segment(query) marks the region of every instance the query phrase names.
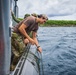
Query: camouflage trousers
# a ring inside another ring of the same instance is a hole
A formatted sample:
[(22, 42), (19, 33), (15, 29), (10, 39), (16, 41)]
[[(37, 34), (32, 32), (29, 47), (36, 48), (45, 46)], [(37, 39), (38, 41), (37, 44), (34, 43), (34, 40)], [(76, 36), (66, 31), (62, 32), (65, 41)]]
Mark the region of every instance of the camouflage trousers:
[(11, 65), (10, 70), (14, 70), (16, 65), (17, 65), (18, 62), (20, 58), (24, 51), (25, 45), (23, 42), (23, 40), (22, 36), (21, 36), (16, 33), (12, 33), (11, 42), (11, 47), (12, 51), (11, 49), (12, 53), (11, 60)]

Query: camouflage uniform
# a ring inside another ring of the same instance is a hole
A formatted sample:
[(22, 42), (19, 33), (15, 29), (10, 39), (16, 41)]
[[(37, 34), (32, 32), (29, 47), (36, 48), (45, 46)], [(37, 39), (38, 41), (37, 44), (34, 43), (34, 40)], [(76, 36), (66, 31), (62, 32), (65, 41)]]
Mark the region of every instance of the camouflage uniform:
[(11, 64), (11, 70), (14, 70), (16, 65), (18, 62), (21, 56), (24, 51), (25, 45), (23, 42), (23, 40), (22, 36), (21, 36), (16, 33), (12, 33), (11, 42), (12, 51)]
[[(12, 44), (12, 52), (13, 54), (11, 60), (12, 60), (11, 63), (11, 70), (14, 70), (15, 67), (13, 67), (17, 65), (15, 64), (17, 64), (19, 59), (20, 59), (20, 57), (24, 51), (25, 45), (23, 42), (23, 38), (22, 37), (26, 38), (19, 32), (18, 28), (22, 25), (22, 23), (27, 26), (26, 31), (29, 36), (29, 33), (32, 31), (37, 32), (38, 28), (38, 23), (36, 23), (36, 18), (32, 16), (30, 16), (21, 21), (15, 26), (13, 27), (13, 31), (11, 40)], [(14, 34), (14, 32), (15, 32), (15, 33)]]

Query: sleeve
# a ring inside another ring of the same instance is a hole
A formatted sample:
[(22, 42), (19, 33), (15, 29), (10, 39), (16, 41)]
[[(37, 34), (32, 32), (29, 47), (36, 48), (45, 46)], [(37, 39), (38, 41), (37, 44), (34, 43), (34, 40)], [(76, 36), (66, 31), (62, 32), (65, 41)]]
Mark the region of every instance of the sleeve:
[(33, 30), (35, 32), (37, 32), (39, 27), (38, 26), (37, 24)]

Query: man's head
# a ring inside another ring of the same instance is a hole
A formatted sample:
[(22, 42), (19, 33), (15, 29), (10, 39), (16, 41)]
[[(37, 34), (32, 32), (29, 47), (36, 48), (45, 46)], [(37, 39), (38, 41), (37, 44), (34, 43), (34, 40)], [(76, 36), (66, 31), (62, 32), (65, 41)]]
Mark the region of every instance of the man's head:
[(42, 14), (38, 15), (38, 18), (40, 18), (40, 22), (41, 24), (45, 23), (48, 19), (48, 18), (45, 14)]
[(37, 16), (40, 18), (42, 18), (48, 20), (48, 18), (45, 14), (41, 14)]

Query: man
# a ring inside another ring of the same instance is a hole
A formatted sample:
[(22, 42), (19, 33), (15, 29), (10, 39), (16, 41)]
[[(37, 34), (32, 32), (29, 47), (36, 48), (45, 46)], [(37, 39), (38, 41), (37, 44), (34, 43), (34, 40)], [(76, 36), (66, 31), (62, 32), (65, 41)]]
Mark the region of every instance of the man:
[[(36, 35), (37, 37), (37, 32), (39, 25), (38, 27), (39, 23), (42, 24), (43, 24), (47, 21), (45, 20), (49, 20), (48, 19), (45, 15), (41, 14), (42, 15), (38, 15), (38, 17), (30, 16), (26, 18), (20, 22), (15, 26), (14, 25), (12, 34), (11, 41), (12, 46), (11, 44), (12, 50), (11, 64), (11, 65), (10, 69), (13, 70), (15, 69), (15, 67), (19, 60), (21, 56), (24, 51), (25, 45), (28, 45), (26, 44), (31, 43), (33, 46), (35, 44), (37, 47), (37, 49), (41, 54), (42, 50), (39, 44)], [(29, 36), (30, 32), (32, 32), (32, 37)]]
[[(38, 15), (38, 17), (30, 16), (26, 18), (22, 21), (16, 26), (14, 28), (14, 32), (15, 32), (21, 35), (22, 37), (23, 35), (25, 45), (26, 44), (30, 42), (33, 46), (35, 44), (37, 47), (37, 49), (41, 54), (42, 50), (38, 42), (37, 37), (36, 37), (39, 23), (42, 24), (44, 24), (48, 19), (46, 15), (40, 14), (42, 15)], [(29, 34), (32, 30), (32, 37), (33, 38), (29, 37)]]

